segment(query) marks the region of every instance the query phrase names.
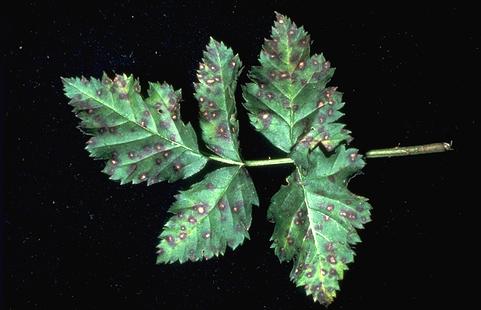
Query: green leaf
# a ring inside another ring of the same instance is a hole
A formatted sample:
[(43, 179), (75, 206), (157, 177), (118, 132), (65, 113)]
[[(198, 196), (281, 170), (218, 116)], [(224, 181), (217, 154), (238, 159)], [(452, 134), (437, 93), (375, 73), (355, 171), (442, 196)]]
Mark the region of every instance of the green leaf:
[(195, 94), (200, 106), (200, 126), (202, 130), (202, 136), (208, 148), (221, 157), (237, 161), (240, 161), (238, 136), (239, 126), (236, 115), (235, 91), (242, 64), (239, 59), (238, 55), (234, 55), (231, 49), (211, 38), (204, 52), (204, 56), (197, 72), (198, 81), (195, 85), (196, 92)]
[(332, 302), (339, 288), (338, 281), (342, 279), (348, 263), (353, 261), (354, 253), (349, 245), (361, 242), (356, 230), (362, 228), (364, 224), (370, 220), (370, 206), (365, 198), (351, 193), (347, 188), (348, 182), (352, 176), (362, 169), (364, 162), (358, 154), (356, 149), (347, 149), (341, 144), (333, 155), (326, 157), (318, 147), (310, 153), (307, 161), (300, 163), (296, 162), (297, 169), (288, 179), (288, 184), (282, 187), (273, 197), (268, 212), (269, 218), (276, 223), (272, 238), (273, 242), (272, 246), (281, 261), (294, 261), (294, 266), (290, 278), (299, 286), (304, 286), (307, 295), (312, 295), (313, 299), (328, 304)]
[(253, 67), (248, 74), (252, 82), (243, 87), (244, 105), (249, 112), (250, 121), (258, 131), (277, 147), (286, 152), (290, 152), (293, 146), (300, 140), (306, 142), (312, 148), (321, 143), (329, 150), (334, 149), (341, 141), (349, 139), (349, 132), (343, 130), (343, 125), (334, 123), (342, 114), (338, 110), (342, 107), (341, 96), (334, 88), (325, 88), (335, 71), (321, 54), (310, 57), (310, 37), (302, 27), (298, 27), (287, 17), (277, 14), (277, 19), (272, 30), (271, 39), (265, 41), (259, 59), (261, 66)]
[(66, 96), (71, 99), (69, 104), (73, 106), (73, 110), (81, 120), (80, 127), (83, 132), (93, 136), (87, 143), (86, 148), (95, 159), (108, 160), (103, 171), (109, 175), (111, 180), (120, 180), (122, 184), (131, 182), (135, 184), (146, 181), (148, 185), (165, 180), (170, 182), (191, 176), (203, 168), (207, 161), (206, 157), (199, 152), (196, 135), (190, 123), (186, 125), (181, 121), (179, 103), (181, 99), (181, 92), (166, 84), (151, 83), (148, 91), (149, 97), (144, 100), (140, 94), (140, 84), (132, 76), (118, 75), (112, 80), (104, 74), (102, 80), (81, 78), (68, 78), (62, 79)]
[(168, 211), (174, 214), (165, 225), (164, 229), (160, 236), (160, 241), (158, 245), (158, 256), (157, 263), (164, 263), (177, 261), (184, 262), (188, 260), (197, 261), (203, 258), (207, 259), (224, 253), (228, 245), (233, 249), (243, 243), (244, 239), (249, 237), (248, 230), (251, 223), (251, 213), (252, 205), (258, 205), (259, 203), (255, 188), (246, 169), (238, 166), (222, 168), (206, 175), (202, 181), (193, 185), (189, 190), (181, 192), (176, 196), (177, 200)]

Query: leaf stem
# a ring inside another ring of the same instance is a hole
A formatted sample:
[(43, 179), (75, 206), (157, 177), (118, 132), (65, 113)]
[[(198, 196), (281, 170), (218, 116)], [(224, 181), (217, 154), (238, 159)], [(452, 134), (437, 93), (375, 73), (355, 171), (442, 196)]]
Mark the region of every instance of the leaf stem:
[(249, 167), (262, 166), (274, 165), (289, 164), (293, 163), (293, 160), (290, 158), (277, 158), (279, 159), (275, 159), (255, 160), (247, 160), (245, 161), (245, 165)]
[[(408, 156), (444, 152), (453, 150), (452, 143), (430, 143), (432, 144), (410, 146), (379, 149), (375, 149), (368, 151), (365, 155), (366, 158), (386, 158), (404, 156)], [(290, 164), (295, 162), (290, 158), (265, 159), (261, 160), (246, 160), (242, 162), (227, 159), (213, 155), (210, 155), (209, 159), (229, 164), (241, 166), (254, 167), (275, 165)]]
[(380, 158), (385, 157), (389, 158), (391, 157), (406, 156), (417, 155), (450, 151), (452, 150), (452, 143), (431, 143), (431, 144), (411, 146), (401, 147), (388, 148), (382, 149), (377, 149), (371, 150), (366, 153), (366, 158)]
[(208, 158), (212, 160), (229, 164), (233, 165), (244, 166), (245, 164), (245, 163), (232, 160), (228, 159), (213, 155), (208, 156)]

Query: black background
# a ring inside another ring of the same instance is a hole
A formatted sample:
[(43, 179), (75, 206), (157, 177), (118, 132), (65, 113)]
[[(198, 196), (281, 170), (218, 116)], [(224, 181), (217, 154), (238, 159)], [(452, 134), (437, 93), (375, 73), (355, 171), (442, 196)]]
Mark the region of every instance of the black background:
[[(167, 217), (166, 212), (176, 191), (199, 179), (203, 173), (186, 181), (170, 184), (121, 186), (100, 173), (103, 163), (91, 160), (83, 149), (86, 138), (76, 129), (77, 122), (62, 92), (59, 76), (100, 76), (102, 71), (133, 73), (144, 81), (165, 80), (184, 91), (183, 118), (197, 126), (198, 109), (192, 95), (195, 68), (210, 35), (225, 42), (238, 52), (247, 67), (254, 65), (263, 39), (269, 34), (276, 10), (288, 15), (312, 34), (314, 52), (323, 52), (337, 70), (332, 85), (338, 85), (346, 102), (344, 120), (355, 137), (353, 144), (363, 152), (373, 148), (454, 140), (455, 152), (407, 158), (369, 160), (364, 174), (352, 181), (350, 189), (371, 199), (374, 220), (360, 233), (364, 242), (357, 247), (357, 257), (341, 284), (341, 291), (331, 309), (432, 305), (436, 303), (458, 305), (473, 297), (466, 282), (477, 268), (476, 243), (470, 241), (479, 204), (474, 182), (466, 178), (476, 175), (480, 162), (474, 135), (479, 129), (478, 115), (473, 110), (479, 103), (479, 74), (480, 36), (474, 9), (455, 7), (422, 7), (408, 4), (385, 7), (318, 6), (299, 1), (245, 2), (204, 2), (161, 1), (148, 5), (135, 1), (124, 4), (97, 1), (96, 6), (82, 1), (69, 2), (69, 8), (58, 3), (14, 3), (15, 9), (2, 8), (0, 98), (5, 122), (2, 152), (4, 190), (3, 301), (7, 309), (93, 309), (110, 308), (158, 309), (164, 306), (181, 309), (240, 306), (252, 309), (319, 309), (304, 293), (289, 281), (290, 264), (280, 264), (269, 247), (269, 239), (273, 226), (264, 219), (269, 200), (289, 173), (290, 167), (250, 169), (262, 203), (255, 211), (250, 240), (234, 252), (229, 250), (224, 257), (201, 263), (155, 265), (156, 237)], [(242, 109), (240, 108), (241, 144), (244, 157), (249, 159), (282, 156), (251, 128)]]

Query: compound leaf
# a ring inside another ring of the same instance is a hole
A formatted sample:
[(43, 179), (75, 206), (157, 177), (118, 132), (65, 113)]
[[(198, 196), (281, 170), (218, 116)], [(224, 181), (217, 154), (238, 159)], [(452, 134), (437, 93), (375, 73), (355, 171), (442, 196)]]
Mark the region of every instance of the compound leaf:
[(342, 279), (348, 263), (353, 261), (354, 253), (349, 245), (361, 242), (355, 228), (361, 229), (364, 224), (370, 220), (370, 206), (365, 198), (351, 193), (347, 188), (347, 184), (351, 177), (363, 168), (364, 162), (354, 149), (347, 149), (341, 144), (333, 155), (326, 157), (319, 148), (315, 148), (309, 155), (307, 166), (303, 163), (296, 163), (297, 168), (288, 179), (288, 184), (282, 187), (273, 197), (268, 212), (269, 218), (276, 223), (272, 238), (273, 242), (272, 246), (281, 261), (294, 261), (294, 266), (290, 278), (299, 286), (304, 286), (307, 295), (312, 295), (313, 299), (328, 304), (332, 302), (339, 288), (338, 281)]
[(168, 84), (151, 83), (148, 91), (149, 97), (144, 100), (140, 94), (140, 84), (131, 76), (117, 74), (113, 81), (104, 74), (102, 80), (81, 78), (62, 78), (66, 96), (72, 100), (68, 103), (73, 106), (73, 110), (80, 119), (80, 127), (83, 132), (94, 137), (89, 139), (86, 148), (94, 158), (108, 160), (103, 171), (109, 175), (111, 180), (120, 180), (121, 184), (147, 181), (148, 185), (165, 180), (170, 182), (190, 176), (203, 168), (207, 161), (206, 157), (199, 152), (196, 135), (191, 125), (186, 125), (181, 121), (179, 103), (181, 99), (181, 91), (176, 91)]
[(252, 82), (243, 87), (244, 105), (249, 112), (249, 118), (254, 127), (266, 137), (275, 146), (288, 153), (299, 140), (309, 143), (311, 149), (321, 142), (329, 150), (333, 150), (341, 141), (349, 139), (349, 132), (343, 130), (343, 125), (333, 122), (343, 115), (338, 111), (342, 106), (341, 95), (333, 88), (325, 88), (335, 71), (322, 55), (314, 55), (310, 57), (310, 37), (302, 27), (298, 27), (287, 17), (277, 14), (277, 19), (272, 30), (271, 39), (265, 41), (259, 59), (261, 65), (250, 70), (249, 75)]
[(202, 181), (193, 185), (189, 190), (181, 192), (176, 196), (177, 200), (168, 211), (174, 214), (165, 225), (164, 229), (160, 236), (160, 241), (158, 245), (158, 263), (164, 263), (178, 261), (182, 263), (188, 260), (197, 261), (203, 258), (207, 259), (224, 253), (228, 245), (233, 249), (243, 243), (244, 239), (249, 237), (248, 230), (251, 223), (251, 213), (252, 205), (258, 205), (259, 201), (252, 181), (245, 168), (241, 167), (226, 167), (207, 174)]
[[(179, 193), (169, 211), (173, 216), (168, 220), (159, 236), (157, 263), (196, 261), (224, 254), (228, 246), (235, 250), (249, 235), (252, 207), (260, 203), (253, 183), (240, 156), (238, 136), (239, 128), (235, 98), (235, 91), (242, 64), (238, 55), (222, 43), (211, 38), (198, 69), (195, 96), (200, 106), (200, 125), (203, 139), (210, 150), (218, 156), (206, 156), (200, 153), (195, 132), (190, 124), (184, 124), (180, 117), (181, 92), (167, 84), (149, 83), (148, 98), (141, 97), (139, 82), (131, 76), (118, 75), (112, 80), (105, 75), (101, 79), (71, 78), (63, 79), (65, 93), (79, 118), (81, 131), (92, 136), (85, 147), (95, 159), (107, 160), (104, 170), (114, 180), (120, 180), (121, 184), (147, 181), (148, 185), (164, 180), (173, 181), (193, 175), (204, 167), (208, 159), (235, 165), (214, 170), (189, 189)], [(249, 71), (250, 82), (243, 86), (243, 102), (253, 126), (278, 148), (287, 153), (294, 162), (295, 170), (272, 199), (267, 215), (275, 224), (272, 247), (281, 261), (294, 261), (290, 278), (316, 300), (327, 305), (332, 302), (348, 264), (354, 260), (353, 245), (360, 242), (357, 230), (370, 220), (370, 206), (366, 198), (351, 193), (347, 187), (349, 180), (361, 170), (365, 164), (355, 148), (346, 149), (345, 143), (351, 140), (350, 133), (339, 120), (343, 106), (342, 95), (335, 87), (326, 87), (335, 72), (324, 56), (310, 53), (311, 43), (308, 33), (285, 16), (278, 14), (270, 39), (266, 40), (259, 57), (260, 66), (254, 67)]]
[(240, 161), (238, 136), (239, 126), (236, 116), (235, 90), (237, 85), (237, 79), (240, 73), (242, 64), (238, 55), (234, 55), (232, 49), (228, 48), (221, 41), (220, 43), (211, 38), (204, 52), (204, 56), (197, 72), (198, 81), (195, 85), (196, 92), (195, 94), (200, 106), (200, 126), (202, 130), (202, 136), (208, 148), (218, 155), (231, 160)]

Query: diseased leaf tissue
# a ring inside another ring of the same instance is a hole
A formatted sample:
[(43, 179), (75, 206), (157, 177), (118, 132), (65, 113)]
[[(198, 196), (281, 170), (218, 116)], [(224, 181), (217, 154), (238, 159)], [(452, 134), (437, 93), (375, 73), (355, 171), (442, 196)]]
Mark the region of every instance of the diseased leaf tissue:
[[(212, 154), (204, 154), (199, 151), (197, 136), (191, 125), (182, 122), (180, 111), (181, 92), (168, 84), (150, 83), (147, 98), (141, 97), (139, 82), (131, 76), (117, 75), (112, 79), (105, 75), (101, 79), (71, 78), (63, 79), (65, 93), (79, 118), (82, 131), (91, 136), (86, 147), (92, 157), (107, 161), (103, 172), (122, 184), (147, 182), (148, 185), (166, 180), (171, 182), (188, 177), (202, 170), (209, 159), (223, 162), (225, 166), (207, 174), (202, 181), (179, 193), (169, 211), (172, 215), (160, 235), (157, 263), (196, 261), (224, 254), (228, 246), (235, 250), (249, 235), (252, 205), (259, 205), (257, 194), (239, 150), (238, 134), (239, 130), (235, 98), (236, 85), (242, 64), (238, 56), (224, 44), (211, 39), (198, 69), (195, 95), (200, 107), (199, 119), (202, 139)], [(294, 162), (294, 168), (285, 185), (272, 198), (268, 211), (269, 219), (275, 223), (271, 246), (281, 261), (294, 262), (290, 277), (297, 286), (302, 286), (313, 299), (325, 304), (332, 303), (348, 263), (353, 262), (354, 254), (351, 245), (361, 241), (356, 231), (370, 220), (370, 206), (365, 198), (351, 193), (347, 188), (349, 179), (363, 168), (364, 162), (356, 149), (346, 147), (350, 140), (350, 134), (338, 120), (341, 116), (342, 94), (333, 87), (326, 86), (335, 72), (322, 54), (310, 54), (311, 39), (303, 27), (298, 27), (287, 17), (278, 14), (270, 39), (266, 40), (259, 55), (260, 64), (249, 71), (250, 82), (242, 86), (243, 104), (248, 111), (251, 124), (274, 145), (286, 153)]]

